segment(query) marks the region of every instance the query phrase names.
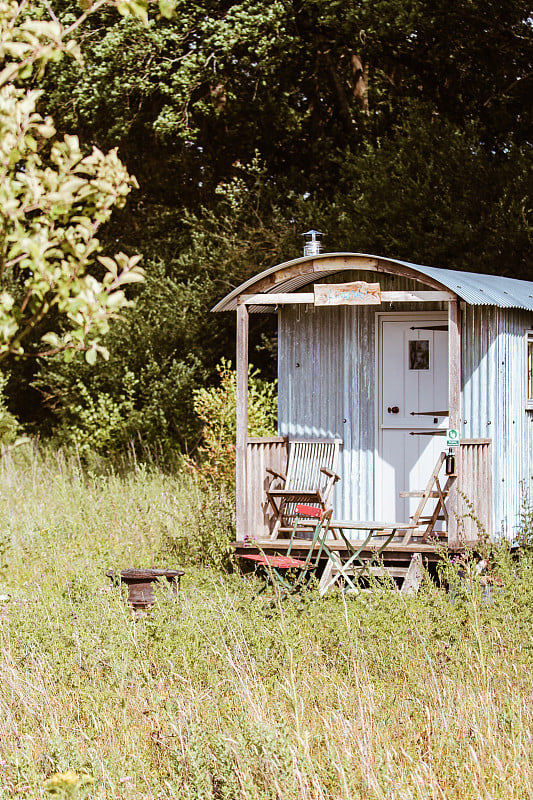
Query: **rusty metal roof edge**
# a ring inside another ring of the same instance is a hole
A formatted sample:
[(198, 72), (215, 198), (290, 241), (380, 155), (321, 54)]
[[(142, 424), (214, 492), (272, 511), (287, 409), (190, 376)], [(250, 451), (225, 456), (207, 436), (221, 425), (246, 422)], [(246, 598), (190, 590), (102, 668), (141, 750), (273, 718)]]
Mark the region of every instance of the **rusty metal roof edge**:
[[(324, 260), (334, 257), (339, 258), (366, 258), (406, 267), (438, 282), (471, 305), (486, 305), (504, 308), (518, 308), (533, 311), (533, 282), (500, 276), (465, 272), (441, 268), (429, 267), (393, 258), (360, 253), (344, 252), (336, 252), (302, 257), (278, 264), (252, 277), (236, 288), (214, 306), (211, 310), (217, 312), (235, 310), (239, 296), (246, 293), (253, 293), (253, 285), (280, 270), (285, 270), (304, 262)], [(348, 262), (345, 267), (341, 267), (335, 271), (354, 268)]]

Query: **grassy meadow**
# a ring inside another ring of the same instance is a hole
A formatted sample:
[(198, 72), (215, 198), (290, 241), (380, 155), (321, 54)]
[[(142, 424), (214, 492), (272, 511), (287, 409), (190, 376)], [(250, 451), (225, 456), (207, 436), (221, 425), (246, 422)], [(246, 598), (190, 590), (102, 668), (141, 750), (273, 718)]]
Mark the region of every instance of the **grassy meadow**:
[[(391, 589), (352, 597), (330, 596), (300, 609), (290, 602), (278, 606), (257, 595), (255, 583), (228, 568), (228, 543), (234, 534), (231, 497), (221, 490), (203, 488), (194, 474), (164, 475), (158, 468), (135, 465), (126, 473), (85, 472), (75, 458), (26, 446), (6, 455), (0, 463), (0, 798), (87, 797), (109, 800), (176, 798), (187, 800), (299, 800), (533, 798), (533, 561), (527, 553), (513, 562), (504, 548), (496, 552), (492, 568), (504, 582), (487, 604), (474, 580), (468, 593), (459, 582), (453, 604), (445, 591), (427, 579), (417, 597), (405, 598)], [(105, 577), (106, 570), (142, 566), (185, 568), (180, 603), (162, 594), (149, 614), (135, 622), (119, 591)], [(50, 779), (56, 772), (66, 774), (62, 784)], [(457, 568), (447, 565), (453, 583)]]

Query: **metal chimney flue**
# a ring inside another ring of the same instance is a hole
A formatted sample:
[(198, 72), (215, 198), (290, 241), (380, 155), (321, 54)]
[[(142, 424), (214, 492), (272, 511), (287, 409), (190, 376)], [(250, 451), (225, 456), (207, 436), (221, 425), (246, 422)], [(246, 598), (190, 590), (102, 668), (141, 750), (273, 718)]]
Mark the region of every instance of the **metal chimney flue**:
[(310, 256), (317, 255), (323, 252), (324, 250), (321, 239), (322, 239), (323, 234), (319, 231), (312, 229), (302, 234), (304, 238), (304, 256)]

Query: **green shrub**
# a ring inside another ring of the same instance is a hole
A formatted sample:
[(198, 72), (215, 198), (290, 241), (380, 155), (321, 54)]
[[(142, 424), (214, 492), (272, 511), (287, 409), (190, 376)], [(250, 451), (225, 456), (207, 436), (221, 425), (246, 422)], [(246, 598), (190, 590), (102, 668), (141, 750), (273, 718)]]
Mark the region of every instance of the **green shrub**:
[[(199, 389), (194, 392), (194, 408), (202, 424), (202, 444), (199, 450), (202, 474), (214, 480), (222, 480), (230, 484), (234, 484), (235, 474), (237, 388), (236, 371), (233, 370), (229, 361), (223, 359), (217, 368), (220, 379), (219, 386)], [(248, 435), (253, 436), (271, 436), (276, 434), (277, 420), (277, 382), (264, 381), (259, 376), (259, 372), (250, 365), (248, 380)]]
[(235, 500), (233, 491), (224, 484), (197, 482), (197, 470), (193, 469), (192, 482), (186, 495), (182, 492), (174, 496), (167, 510), (167, 520), (161, 531), (159, 557), (166, 562), (169, 558), (173, 562), (209, 566), (219, 570), (229, 570), (231, 565), (230, 558), (234, 551), (230, 544), (235, 538)]
[(133, 374), (128, 372), (125, 377), (122, 393), (116, 398), (104, 392), (100, 392), (93, 396), (81, 381), (75, 382), (79, 400), (69, 408), (69, 424), (64, 433), (65, 445), (75, 447), (81, 456), (87, 456), (93, 453), (108, 455), (120, 449), (119, 443), (123, 446), (128, 433), (127, 426), (130, 416), (134, 410), (133, 398), (136, 380)]
[(520, 519), (516, 538), (516, 542), (521, 548), (525, 548), (533, 550), (533, 504), (529, 492), (522, 482), (521, 489), (521, 502)]
[[(91, 437), (95, 433), (94, 444), (100, 456), (121, 456), (135, 448), (137, 458), (143, 459), (146, 453), (157, 452), (159, 458), (172, 465), (178, 453), (191, 452), (198, 441), (200, 426), (193, 409), (193, 390), (208, 383), (219, 355), (208, 356), (208, 345), (205, 341), (205, 318), (213, 298), (206, 298), (206, 280), (195, 279), (183, 283), (165, 273), (165, 266), (160, 261), (147, 264), (146, 281), (138, 291), (134, 306), (117, 321), (106, 345), (111, 353), (108, 361), (99, 360), (92, 368), (79, 356), (69, 363), (53, 358), (41, 364), (31, 383), (47, 400), (47, 419), (38, 423), (41, 430), (47, 428), (61, 446), (72, 444), (71, 428), (75, 429), (79, 439), (91, 445)], [(114, 418), (112, 436), (98, 433), (98, 416), (103, 429), (107, 428), (106, 415), (109, 408)], [(25, 393), (25, 381), (20, 379), (20, 392)]]
[(2, 373), (0, 373), (0, 446), (4, 446), (12, 444), (15, 440), (19, 429), (19, 423), (13, 414), (7, 409), (5, 396), (6, 388), (8, 381), (7, 377)]

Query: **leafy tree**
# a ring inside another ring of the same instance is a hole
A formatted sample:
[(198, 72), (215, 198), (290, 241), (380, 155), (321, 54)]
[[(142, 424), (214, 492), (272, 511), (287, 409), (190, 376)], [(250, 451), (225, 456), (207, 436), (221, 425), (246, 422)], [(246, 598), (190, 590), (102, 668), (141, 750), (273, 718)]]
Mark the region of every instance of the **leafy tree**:
[(335, 223), (330, 228), (333, 248), (388, 254), (417, 263), (533, 279), (528, 256), (531, 242), (530, 203), (532, 156), (530, 148), (518, 145), (507, 152), (491, 153), (481, 146), (475, 125), (461, 129), (428, 111), (424, 116), (419, 108), (416, 114), (408, 115), (400, 131), (358, 157), (352, 156), (346, 159), (346, 168), (353, 181), (316, 218), (325, 227), (334, 215)]
[[(122, 157), (139, 178), (142, 189), (123, 216), (107, 229), (110, 239), (126, 228), (130, 245), (146, 253), (146, 266), (163, 262), (174, 281), (209, 275), (215, 294), (268, 264), (300, 252), (296, 234), (314, 223), (328, 232), (328, 248), (384, 250), (411, 260), (479, 271), (502, 270), (501, 253), (505, 253), (505, 271), (528, 278), (530, 186), (526, 178), (531, 162), (532, 25), (528, 5), (522, 0), (505, 3), (453, 0), (417, 0), (408, 4), (394, 0), (293, 0), (223, 2), (179, 0), (172, 19), (152, 19), (146, 28), (136, 19), (93, 15), (93, 33), (86, 43), (88, 69), (82, 70), (72, 60), (49, 73), (46, 101), (84, 140), (121, 148)], [(228, 188), (240, 205), (237, 212), (228, 198)], [(71, 14), (71, 0), (63, 0), (63, 14)]]
[[(107, 354), (99, 339), (108, 331), (109, 321), (128, 304), (122, 287), (127, 283), (142, 280), (138, 256), (129, 257), (122, 253), (113, 258), (98, 255), (100, 245), (97, 235), (100, 228), (109, 219), (113, 208), (122, 206), (132, 186), (136, 185), (114, 151), (106, 154), (96, 148), (84, 156), (77, 135), (58, 138), (51, 118), (38, 113), (37, 105), (42, 93), (24, 86), (35, 68), (42, 72), (50, 60), (56, 59), (66, 52), (79, 58), (79, 51), (72, 35), (83, 19), (79, 17), (66, 29), (55, 19), (43, 20), (28, 13), (24, 4), (2, 0), (0, 4), (0, 203), (0, 361), (8, 356), (51, 355), (62, 352), (69, 356), (76, 350), (84, 350), (89, 363), (94, 363), (98, 353)], [(103, 274), (99, 280), (87, 270), (96, 260), (100, 261)], [(41, 342), (31, 342), (31, 336), (38, 329)], [(57, 327), (56, 316), (61, 318), (61, 328)], [(50, 328), (47, 324), (51, 317), (55, 324)]]
[(92, 18), (96, 33), (86, 44), (91, 70), (80, 70), (72, 63), (54, 73), (49, 100), (69, 125), (74, 124), (83, 136), (113, 145), (120, 143), (129, 166), (139, 163), (138, 177), (150, 177), (150, 194), (176, 198), (189, 207), (212, 202), (213, 188), (233, 175), (235, 162), (250, 163), (257, 149), (267, 166), (270, 179), (285, 177), (294, 190), (332, 191), (342, 174), (343, 159), (338, 153), (356, 152), (402, 126), (405, 110), (420, 101), (459, 127), (478, 120), (480, 141), (489, 148), (503, 148), (528, 140), (530, 129), (527, 100), (531, 84), (531, 29), (529, 7), (523, 0), (510, 0), (506, 3), (453, 0), (417, 0), (408, 4), (394, 0), (297, 0), (222, 2), (177, 0), (173, 20), (152, 20), (145, 29), (134, 19)]
[[(294, 225), (286, 222), (270, 207), (258, 200), (257, 193), (247, 193), (246, 187), (262, 179), (260, 168), (256, 165), (225, 187), (219, 193), (221, 215), (206, 211), (202, 218), (188, 217), (185, 223), (191, 228), (188, 236), (183, 235), (178, 252), (166, 251), (165, 261), (151, 257), (144, 282), (135, 300), (135, 306), (114, 327), (108, 343), (111, 358), (90, 368), (77, 358), (70, 364), (50, 360), (32, 380), (53, 413), (57, 435), (68, 439), (73, 430), (84, 431), (83, 441), (89, 441), (90, 433), (97, 425), (107, 428), (109, 398), (114, 398), (120, 404), (126, 383), (130, 387), (129, 406), (121, 405), (120, 428), (115, 427), (112, 438), (97, 437), (104, 453), (118, 452), (133, 442), (142, 455), (143, 446), (155, 447), (169, 458), (177, 447), (186, 452), (196, 453), (203, 426), (194, 410), (194, 390), (212, 381), (221, 353), (233, 351), (234, 345), (233, 318), (209, 314), (216, 298), (230, 289), (229, 276), (237, 280), (246, 278), (251, 260), (266, 268), (283, 241), (287, 258), (294, 249)], [(263, 332), (275, 329), (276, 315), (257, 317), (252, 327), (256, 343), (260, 344)], [(265, 349), (260, 352), (264, 375), (272, 380), (276, 371), (275, 359)], [(80, 412), (81, 407), (90, 403), (91, 407), (103, 409), (99, 421)], [(165, 219), (177, 220), (177, 215), (168, 209)], [(253, 213), (256, 220), (255, 228), (248, 221)], [(271, 225), (259, 221), (264, 213)]]
[[(37, 379), (55, 401), (62, 424), (66, 427), (70, 404), (79, 402), (79, 379), (98, 407), (98, 394), (119, 398), (128, 373), (136, 378), (126, 435), (137, 429), (151, 439), (160, 435), (193, 449), (199, 432), (192, 411), (192, 386), (216, 379), (215, 364), (233, 351), (233, 318), (208, 314), (214, 301), (253, 272), (301, 253), (298, 234), (312, 225), (327, 231), (327, 248), (385, 253), (421, 263), (529, 277), (530, 220), (531, 118), (530, 114), (532, 31), (529, 8), (523, 0), (504, 3), (454, 0), (297, 0), (176, 1), (174, 17), (151, 18), (146, 25), (132, 17), (118, 18), (102, 7), (87, 19), (84, 68), (71, 59), (53, 65), (37, 83), (46, 90), (39, 103), (42, 114), (53, 113), (65, 130), (75, 130), (84, 146), (119, 147), (122, 160), (139, 179), (140, 189), (100, 232), (101, 243), (110, 247), (118, 238), (130, 252), (143, 252), (147, 281), (137, 309), (108, 338), (113, 367), (87, 372), (77, 362), (70, 367), (45, 365)], [(65, 26), (77, 14), (72, 0), (59, 0), (56, 11)], [(265, 371), (273, 366), (270, 350), (254, 351), (253, 362)], [(272, 317), (264, 317), (251, 327), (259, 347)]]

